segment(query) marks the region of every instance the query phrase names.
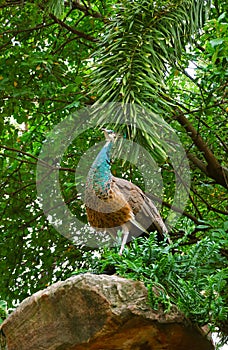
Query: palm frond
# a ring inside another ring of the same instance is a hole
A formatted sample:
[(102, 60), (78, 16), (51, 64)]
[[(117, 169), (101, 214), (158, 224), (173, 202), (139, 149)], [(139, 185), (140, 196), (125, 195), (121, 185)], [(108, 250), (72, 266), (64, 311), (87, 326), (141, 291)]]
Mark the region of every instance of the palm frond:
[[(210, 6), (210, 0), (192, 0), (166, 1), (138, 0), (134, 1), (124, 0), (120, 5), (116, 5), (116, 14), (107, 26), (104, 34), (101, 38), (99, 48), (94, 55), (95, 65), (91, 78), (93, 89), (93, 94), (97, 95), (96, 105), (105, 102), (120, 102), (123, 107), (123, 114), (127, 115), (126, 106), (130, 104), (132, 138), (136, 136), (133, 125), (138, 125), (138, 117), (134, 105), (134, 103), (157, 114), (163, 114), (172, 110), (172, 104), (168, 102), (164, 80), (170, 66), (176, 66), (186, 45), (198, 32), (204, 21), (207, 10)], [(141, 118), (140, 126), (145, 133), (148, 124)], [(107, 115), (102, 114), (99, 123), (105, 123)], [(155, 134), (153, 141), (159, 142)], [(162, 118), (160, 118), (160, 124), (164, 125)]]
[(47, 10), (55, 15), (56, 17), (61, 18), (63, 16), (64, 10), (64, 0), (49, 0), (46, 6), (47, 6)]

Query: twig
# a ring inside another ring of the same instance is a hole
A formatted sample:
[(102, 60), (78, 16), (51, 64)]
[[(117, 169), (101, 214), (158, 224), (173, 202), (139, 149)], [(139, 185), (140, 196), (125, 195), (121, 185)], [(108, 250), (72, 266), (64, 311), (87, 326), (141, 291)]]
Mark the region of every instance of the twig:
[(63, 27), (69, 31), (77, 35), (77, 36), (89, 41), (93, 42), (97, 42), (98, 40), (90, 35), (83, 32), (79, 31), (65, 23), (52, 14), (49, 14), (50, 17), (57, 23), (61, 26)]
[(196, 224), (198, 225), (200, 223), (196, 217), (191, 214), (190, 214), (185, 211), (184, 211), (178, 207), (171, 204), (163, 200), (162, 200), (158, 197), (154, 195), (150, 194), (147, 193), (146, 195), (152, 199), (153, 200), (154, 200), (168, 208), (169, 208), (178, 213), (182, 213), (182, 214), (190, 219)]
[(84, 6), (77, 0), (71, 2), (71, 5), (73, 9), (77, 9), (83, 12), (86, 16), (90, 16), (96, 18), (101, 18), (103, 17), (99, 12), (95, 11), (88, 7), (84, 4)]
[[(64, 167), (58, 167), (51, 165), (50, 164), (35, 156), (24, 151), (12, 148), (7, 146), (1, 145), (0, 144), (0, 148), (2, 148), (13, 152), (20, 153), (27, 156), (32, 158), (38, 161), (45, 167), (47, 167), (51, 169), (51, 171), (56, 171), (54, 170), (61, 171), (75, 172), (75, 169)], [(37, 164), (35, 163), (28, 163), (31, 164)], [(21, 162), (26, 162), (22, 160), (21, 160)], [(17, 160), (19, 159), (14, 158)]]

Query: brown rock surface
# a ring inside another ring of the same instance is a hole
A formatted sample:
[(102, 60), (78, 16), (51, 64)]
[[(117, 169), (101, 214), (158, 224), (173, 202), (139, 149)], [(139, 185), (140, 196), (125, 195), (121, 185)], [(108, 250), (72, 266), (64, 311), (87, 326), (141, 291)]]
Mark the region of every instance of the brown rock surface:
[(5, 321), (2, 326), (2, 330), (6, 337), (8, 350), (141, 350), (209, 350), (214, 349), (211, 343), (200, 331), (189, 324), (181, 313), (174, 308), (170, 313), (155, 311), (148, 305), (147, 290), (141, 282), (133, 281), (116, 276), (96, 275), (87, 273), (73, 277), (65, 281), (56, 283), (44, 290), (38, 292), (23, 301), (20, 305)]

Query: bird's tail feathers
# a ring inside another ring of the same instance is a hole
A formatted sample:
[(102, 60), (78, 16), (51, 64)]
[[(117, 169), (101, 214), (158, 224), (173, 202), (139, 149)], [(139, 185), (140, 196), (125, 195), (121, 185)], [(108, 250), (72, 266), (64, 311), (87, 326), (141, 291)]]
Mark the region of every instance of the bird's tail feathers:
[(147, 233), (149, 236), (149, 232), (136, 220), (133, 216), (130, 220), (130, 222), (140, 230), (143, 232)]

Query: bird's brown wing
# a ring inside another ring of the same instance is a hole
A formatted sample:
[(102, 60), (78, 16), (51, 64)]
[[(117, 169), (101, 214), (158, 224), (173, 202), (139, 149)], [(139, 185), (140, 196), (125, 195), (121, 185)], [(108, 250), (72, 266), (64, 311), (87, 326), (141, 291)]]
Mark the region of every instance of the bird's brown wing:
[(112, 177), (112, 181), (115, 186), (117, 186), (129, 204), (135, 216), (136, 221), (140, 223), (147, 231), (152, 231), (156, 230), (158, 233), (158, 239), (161, 240), (167, 239), (169, 241), (168, 237), (167, 235), (168, 231), (155, 205), (154, 204), (139, 187), (132, 183), (124, 179), (119, 178), (115, 177)]

